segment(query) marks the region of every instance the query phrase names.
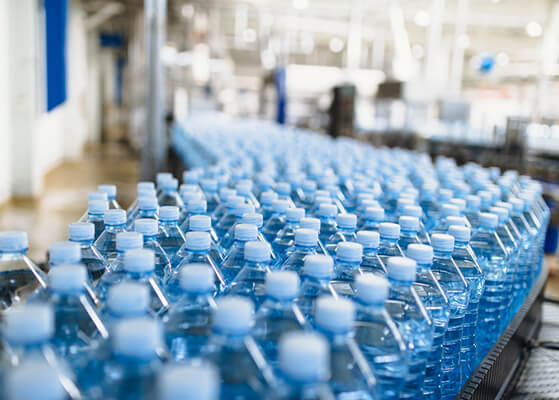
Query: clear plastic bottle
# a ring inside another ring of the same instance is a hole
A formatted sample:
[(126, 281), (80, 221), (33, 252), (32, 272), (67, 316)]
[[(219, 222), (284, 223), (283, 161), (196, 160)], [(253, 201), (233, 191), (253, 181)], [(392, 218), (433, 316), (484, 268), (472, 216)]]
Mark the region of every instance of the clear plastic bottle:
[(94, 224), (86, 222), (77, 222), (69, 225), (69, 241), (80, 245), (81, 258), (79, 262), (85, 265), (87, 269), (89, 277), (89, 280), (95, 284), (100, 278), (106, 270), (107, 262), (98, 250), (93, 245), (95, 229)]
[(378, 232), (380, 223), (384, 222), (384, 210), (380, 207), (367, 207), (364, 212), (361, 224), (358, 225), (360, 230)]
[(460, 217), (460, 211), (458, 207), (454, 204), (447, 203), (441, 205), (440, 210), (440, 218), (432, 229), (429, 233), (430, 236), (437, 233), (441, 233), (446, 234), (447, 231), (450, 224), (447, 220), (447, 218), (452, 217)]
[(179, 208), (175, 206), (162, 206), (159, 211), (159, 232), (157, 238), (157, 240), (161, 246), (165, 251), (171, 261), (175, 255), (185, 242), (185, 236), (184, 234), (178, 225), (179, 213)]
[(265, 243), (257, 241), (253, 241), (245, 243), (244, 258), (244, 263), (242, 268), (228, 286), (225, 293), (228, 294), (243, 296), (250, 298), (254, 304), (258, 307), (264, 299), (265, 291), (265, 275), (271, 271), (270, 267), (271, 251), (270, 247)]
[(407, 349), (399, 330), (385, 308), (389, 290), (389, 285), (386, 278), (367, 273), (357, 277), (355, 283), (356, 320), (355, 327), (355, 340), (372, 369), (377, 381), (381, 399), (398, 399), (405, 382), (408, 371), (407, 362)]
[(390, 289), (386, 306), (387, 310), (397, 325), (406, 345), (408, 352), (408, 373), (404, 387), (400, 394), (401, 399), (412, 399), (421, 398), (427, 362), (433, 341), (433, 325), (428, 313), (413, 287), (416, 275), (416, 262), (410, 258), (400, 257), (389, 257), (387, 266)]
[(337, 209), (335, 205), (327, 203), (321, 204), (316, 214), (319, 219), (320, 219), (321, 223), (319, 235), (319, 240), (324, 244), (332, 235), (336, 233), (337, 229), (336, 218), (337, 213)]
[(240, 196), (234, 195), (228, 198), (225, 204), (225, 211), (223, 215), (215, 225), (215, 230), (220, 241), (233, 225), (237, 222), (237, 218), (235, 214), (237, 208), (244, 204), (244, 198)]
[(475, 230), (479, 224), (479, 214), (481, 206), (481, 200), (479, 196), (475, 195), (467, 195), (466, 198), (466, 208), (464, 214), (467, 218), (471, 225), (471, 228)]
[(276, 193), (272, 191), (265, 191), (260, 196), (260, 207), (259, 211), (263, 217), (263, 221), (266, 222), (270, 218), (273, 213), (273, 203), (278, 197)]
[(295, 231), (295, 236), (294, 245), (290, 248), (286, 250), (285, 255), (286, 259), (281, 266), (281, 270), (289, 270), (300, 274), (303, 267), (305, 258), (310, 255), (317, 254), (318, 242), (318, 231), (311, 229), (300, 228)]
[(251, 205), (256, 209), (260, 209), (260, 205), (253, 193), (252, 190), (253, 185), (251, 180), (241, 180), (235, 187), (237, 194), (245, 199), (245, 202)]
[(387, 267), (388, 258), (392, 257), (403, 256), (404, 253), (398, 244), (398, 241), (400, 237), (400, 226), (397, 224), (389, 222), (384, 222), (380, 224), (379, 229), (380, 238), (378, 254), (382, 261)]
[(363, 254), (363, 248), (361, 244), (352, 242), (342, 242), (337, 245), (334, 267), (334, 276), (331, 282), (336, 292), (341, 296), (345, 296), (352, 297), (354, 294), (354, 287), (353, 287), (356, 276), (362, 274), (361, 265)]
[(421, 243), (428, 244), (430, 239), (425, 227), (423, 220), (423, 212), (420, 206), (414, 204), (412, 205), (406, 205), (403, 209), (402, 216), (406, 216), (415, 217), (419, 219), (419, 228), (417, 232), (417, 235)]
[(420, 205), (423, 211), (423, 222), (425, 226), (425, 231), (430, 232), (438, 220), (440, 211), (436, 200), (436, 196), (437, 186), (431, 183), (425, 183), (421, 190)]
[(220, 203), (220, 199), (218, 193), (218, 184), (217, 180), (213, 179), (200, 179), (200, 185), (204, 194), (207, 204), (207, 214), (210, 215), (212, 214)]
[(47, 282), (44, 272), (37, 267), (26, 255), (28, 247), (28, 237), (25, 232), (17, 231), (8, 231), (4, 232), (0, 232), (0, 310), (5, 310), (25, 299), (32, 292), (39, 288), (46, 288)]
[(136, 219), (134, 226), (136, 232), (142, 235), (143, 239), (143, 248), (148, 249), (153, 251), (155, 255), (155, 268), (154, 273), (160, 280), (164, 280), (171, 272), (171, 268), (172, 268), (170, 260), (167, 254), (157, 240), (158, 228), (158, 224), (156, 220), (150, 219)]
[(111, 287), (108, 291), (107, 299), (101, 311), (101, 319), (110, 335), (114, 335), (116, 326), (121, 320), (130, 319), (148, 317), (152, 316), (150, 309), (150, 294), (148, 286), (142, 283), (126, 281)]
[(108, 198), (107, 198), (109, 205), (109, 209), (120, 209), (122, 208), (119, 204), (116, 199), (117, 193), (117, 189), (116, 185), (108, 184), (103, 184), (98, 186), (98, 191), (102, 193), (106, 193)]
[(316, 300), (323, 295), (328, 295), (337, 298), (338, 295), (331, 283), (333, 272), (333, 266), (334, 262), (331, 256), (324, 255), (310, 255), (304, 259), (304, 266), (301, 272), (301, 289), (296, 301), (306, 320), (311, 323), (314, 319), (314, 313)]
[[(210, 248), (210, 255), (215, 262), (220, 265), (224, 257), (225, 251), (218, 242), (217, 236), (211, 225), (211, 217), (204, 215), (195, 215), (190, 218), (189, 232), (205, 232), (209, 234), (211, 239)], [(171, 263), (176, 266), (185, 255), (185, 245), (183, 245), (176, 254)]]
[(272, 205), (273, 213), (270, 217), (264, 224), (262, 229), (262, 233), (268, 242), (271, 243), (273, 242), (278, 232), (284, 227), (285, 223), (287, 209), (291, 207), (289, 201), (279, 199), (274, 201)]
[(234, 240), (235, 226), (240, 223), (242, 223), (243, 215), (247, 214), (251, 214), (255, 212), (255, 209), (253, 205), (248, 203), (244, 203), (237, 207), (234, 213), (235, 217), (235, 222), (223, 236), (218, 241), (220, 248), (224, 250), (230, 248)]
[(501, 320), (506, 317), (508, 300), (506, 287), (507, 253), (500, 239), (496, 234), (496, 230), (498, 223), (498, 218), (495, 214), (485, 213), (480, 213), (478, 230), (472, 235), (470, 243), (484, 275), (485, 281), (484, 291), (480, 302), (476, 335), (478, 345), (476, 361), (480, 361), (485, 355), (500, 335)]
[(161, 207), (168, 206), (174, 206), (180, 209), (184, 209), (184, 204), (182, 200), (177, 191), (178, 187), (178, 181), (174, 178), (163, 180), (160, 187), (162, 192), (158, 196), (158, 202)]
[(230, 284), (242, 267), (244, 263), (244, 250), (246, 242), (255, 241), (258, 239), (258, 231), (255, 225), (242, 223), (235, 226), (235, 239), (232, 246), (226, 254), (222, 262), (220, 267), (224, 277), (226, 284)]
[(249, 299), (235, 296), (228, 296), (217, 300), (217, 307), (213, 313), (212, 326), (212, 333), (206, 345), (201, 352), (202, 357), (212, 362), (219, 369), (221, 381), (221, 399), (228, 399), (237, 398), (254, 399), (261, 398), (265, 395), (265, 391), (274, 381), (272, 373), (261, 350), (249, 333), (254, 323), (254, 308), (252, 303)]
[(79, 222), (88, 222), (90, 210), (89, 212), (89, 203), (93, 201), (102, 201), (105, 206), (106, 207), (102, 210), (109, 209), (108, 198), (108, 197), (107, 193), (101, 192), (90, 192), (88, 195), (88, 210), (80, 217)]
[(399, 216), (400, 233), (400, 237), (398, 241), (398, 245), (405, 254), (407, 249), (410, 244), (420, 244), (421, 242), (418, 235), (419, 227), (419, 218), (410, 216)]
[(175, 400), (179, 399), (190, 400), (218, 400), (220, 397), (219, 375), (217, 369), (211, 363), (203, 362), (199, 364), (179, 365), (170, 365), (165, 367), (160, 373), (157, 382), (157, 394), (156, 398), (162, 400)]
[(134, 216), (128, 219), (127, 228), (129, 229), (133, 229), (135, 220), (140, 219), (152, 219), (158, 222), (158, 205), (156, 197), (140, 197), (138, 201), (138, 209)]
[(290, 208), (286, 210), (285, 221), (285, 225), (276, 234), (274, 239), (271, 243), (272, 249), (278, 262), (280, 263), (285, 259), (286, 253), (285, 255), (286, 250), (294, 244), (296, 230), (300, 227), (300, 221), (305, 215), (305, 210), (302, 208)]
[(357, 240), (356, 234), (357, 218), (355, 214), (338, 214), (336, 218), (336, 222), (337, 228), (336, 232), (327, 239), (324, 243), (326, 249), (328, 253), (333, 257), (336, 252), (336, 250), (339, 243), (346, 242), (356, 242)]
[(448, 326), (444, 338), (442, 364), (441, 387), (442, 397), (450, 399), (456, 396), (461, 386), (461, 343), (463, 332), (463, 325), (467, 310), (470, 296), (470, 287), (451, 256), (454, 248), (454, 237), (447, 234), (432, 234), (431, 239), (434, 252), (432, 270), (439, 283), (445, 292), (449, 302), (449, 309), (450, 313)]
[(38, 360), (32, 359), (24, 362), (13, 369), (7, 372), (4, 384), (0, 391), (0, 397), (6, 400), (33, 400), (37, 399), (60, 400), (67, 400), (71, 399), (70, 395), (64, 387), (55, 368), (51, 366), (43, 360)]
[(357, 242), (363, 246), (363, 259), (361, 263), (361, 271), (364, 273), (371, 273), (380, 276), (386, 276), (387, 272), (386, 267), (378, 254), (378, 252), (380, 237), (379, 233), (374, 231), (359, 231), (357, 234)]
[(428, 313), (433, 325), (433, 340), (430, 353), (427, 360), (423, 390), (423, 395), (425, 399), (441, 399), (441, 368), (443, 353), (443, 347), (444, 337), (448, 328), (450, 314), (448, 297), (435, 276), (431, 268), (433, 261), (433, 250), (431, 246), (420, 244), (411, 244), (407, 250), (407, 255), (417, 263), (416, 275), (413, 287), (423, 304)]
[(168, 294), (172, 302), (171, 310), (163, 316), (162, 320), (165, 332), (165, 341), (173, 360), (181, 362), (194, 357), (198, 357), (202, 348), (206, 343), (211, 331), (211, 318), (216, 306), (213, 296), (215, 290), (213, 270), (205, 264), (192, 264), (181, 270), (180, 275), (180, 292), (169, 292)]
[(108, 204), (106, 201), (98, 200), (88, 200), (88, 206), (87, 217), (79, 222), (88, 222), (93, 223), (95, 227), (95, 231), (94, 240), (97, 240), (104, 230), (105, 230), (104, 217), (105, 210), (109, 209), (108, 208)]
[(300, 188), (297, 192), (298, 195), (293, 199), (297, 207), (302, 207), (307, 213), (311, 209), (314, 203), (314, 199), (317, 187), (316, 181), (311, 180), (304, 180)]
[(227, 210), (227, 203), (229, 198), (236, 195), (236, 190), (224, 187), (219, 190), (220, 196), (220, 203), (211, 215), (213, 224), (217, 224), (219, 221), (225, 214)]
[(94, 245), (109, 264), (117, 257), (116, 244), (116, 236), (118, 233), (126, 231), (126, 211), (119, 209), (112, 210), (106, 210), (104, 216), (104, 230), (94, 243)]
[(142, 194), (150, 194), (150, 197), (156, 197), (155, 186), (153, 182), (143, 181), (137, 183), (137, 197), (130, 206), (127, 210), (127, 222), (129, 222), (131, 217), (135, 214), (138, 209), (138, 202), (140, 197), (142, 197)]
[(461, 342), (461, 363), (462, 385), (467, 380), (473, 371), (476, 365), (476, 354), (477, 350), (476, 335), (476, 329), (478, 321), (478, 316), (479, 304), (483, 291), (485, 282), (483, 273), (478, 263), (475, 255), (469, 244), (470, 236), (470, 228), (456, 225), (449, 228), (449, 234), (455, 238), (455, 242), (452, 257), (468, 283), (470, 290), (470, 296), (467, 310), (463, 326), (463, 334)]
[(124, 269), (124, 264), (125, 260), (124, 257), (127, 250), (135, 249), (139, 249), (143, 248), (143, 234), (136, 232), (121, 232), (116, 235), (116, 245), (117, 257), (107, 267), (107, 272), (111, 272), (116, 271), (122, 272)]
[(330, 388), (337, 398), (375, 399), (379, 397), (377, 393), (377, 383), (370, 366), (354, 340), (354, 333), (355, 307), (352, 301), (342, 298), (335, 298), (327, 296), (322, 296), (317, 301), (314, 321), (317, 330), (327, 338), (330, 349), (330, 368), (331, 374), (329, 382)]
[(252, 333), (255, 340), (261, 348), (268, 362), (272, 368), (277, 368), (278, 364), (278, 343), (281, 336), (289, 332), (302, 330), (306, 328), (306, 322), (302, 313), (295, 300), (299, 291), (299, 277), (295, 272), (289, 271), (273, 271), (266, 276), (265, 287), (265, 299), (255, 315), (255, 324)]

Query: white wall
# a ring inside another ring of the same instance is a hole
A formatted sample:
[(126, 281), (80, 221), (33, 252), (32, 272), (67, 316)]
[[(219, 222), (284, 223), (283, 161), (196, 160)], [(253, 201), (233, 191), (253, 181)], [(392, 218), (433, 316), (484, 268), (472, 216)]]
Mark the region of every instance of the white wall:
[[(0, 204), (11, 196), (11, 164), (10, 135), (11, 125), (9, 108), (10, 100), (9, 67), (9, 58), (3, 55), (0, 59), (0, 89), (0, 119)], [(5, 55), (9, 54), (10, 45), (9, 44), (9, 2), (5, 1), (0, 1), (0, 54)]]

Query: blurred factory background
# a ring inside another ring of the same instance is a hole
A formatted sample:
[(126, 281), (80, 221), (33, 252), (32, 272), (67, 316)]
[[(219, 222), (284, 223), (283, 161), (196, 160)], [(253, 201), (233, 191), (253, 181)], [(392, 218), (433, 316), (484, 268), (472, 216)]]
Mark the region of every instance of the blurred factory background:
[[(339, 135), (353, 136), (381, 145), (407, 147), (455, 157), (459, 162), (471, 161), (524, 171), (546, 182), (559, 181), (559, 130), (556, 124), (559, 113), (555, 100), (559, 91), (559, 3), (554, 0), (360, 0), (343, 1), (325, 0), (9, 0), (0, 2), (0, 104), (0, 227), (31, 230), (29, 225), (66, 230), (67, 222), (83, 211), (86, 195), (98, 183), (117, 183), (123, 204), (133, 198), (133, 183), (142, 178), (152, 178), (156, 170), (168, 169), (173, 156), (169, 135), (171, 125), (197, 113), (218, 110), (230, 115), (255, 117)], [(64, 219), (53, 224), (48, 218), (53, 212)]]

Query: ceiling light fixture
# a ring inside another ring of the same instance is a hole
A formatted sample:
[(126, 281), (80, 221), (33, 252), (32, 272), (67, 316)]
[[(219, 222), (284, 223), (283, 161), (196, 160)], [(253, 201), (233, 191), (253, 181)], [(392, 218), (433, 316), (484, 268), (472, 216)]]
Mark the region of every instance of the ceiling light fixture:
[(416, 13), (414, 17), (414, 21), (417, 26), (423, 27), (427, 27), (430, 23), (430, 16), (428, 12), (424, 10), (421, 10)]
[(292, 4), (294, 9), (301, 10), (306, 9), (308, 6), (308, 0), (293, 0)]
[(537, 37), (541, 36), (543, 32), (543, 28), (542, 27), (539, 23), (535, 21), (532, 21), (527, 24), (526, 24), (525, 28), (526, 34), (530, 37)]
[(344, 41), (341, 39), (337, 37), (334, 37), (330, 39), (329, 44), (329, 49), (334, 53), (339, 53), (343, 50), (344, 46)]

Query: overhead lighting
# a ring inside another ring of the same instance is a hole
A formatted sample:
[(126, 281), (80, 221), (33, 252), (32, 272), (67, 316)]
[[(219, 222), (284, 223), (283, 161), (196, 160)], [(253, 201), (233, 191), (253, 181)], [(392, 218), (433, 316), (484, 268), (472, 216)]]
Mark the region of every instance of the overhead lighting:
[(531, 37), (537, 37), (541, 36), (543, 32), (543, 28), (542, 27), (539, 23), (535, 21), (532, 21), (527, 24), (526, 23), (525, 30), (527, 35)]
[(292, 4), (294, 9), (301, 10), (306, 9), (308, 6), (308, 0), (293, 0)]
[(424, 10), (421, 10), (416, 13), (414, 17), (414, 21), (417, 26), (423, 27), (427, 27), (430, 23), (430, 17), (429, 13)]
[(334, 53), (339, 53), (343, 50), (344, 46), (344, 41), (341, 39), (337, 37), (334, 37), (330, 39), (329, 44), (329, 49)]
[(183, 17), (189, 19), (193, 17), (194, 13), (194, 6), (191, 4), (184, 4), (181, 9), (181, 13)]
[(496, 56), (495, 58), (496, 62), (499, 66), (503, 66), (508, 64), (510, 60), (509, 55), (503, 52), (499, 52)]

